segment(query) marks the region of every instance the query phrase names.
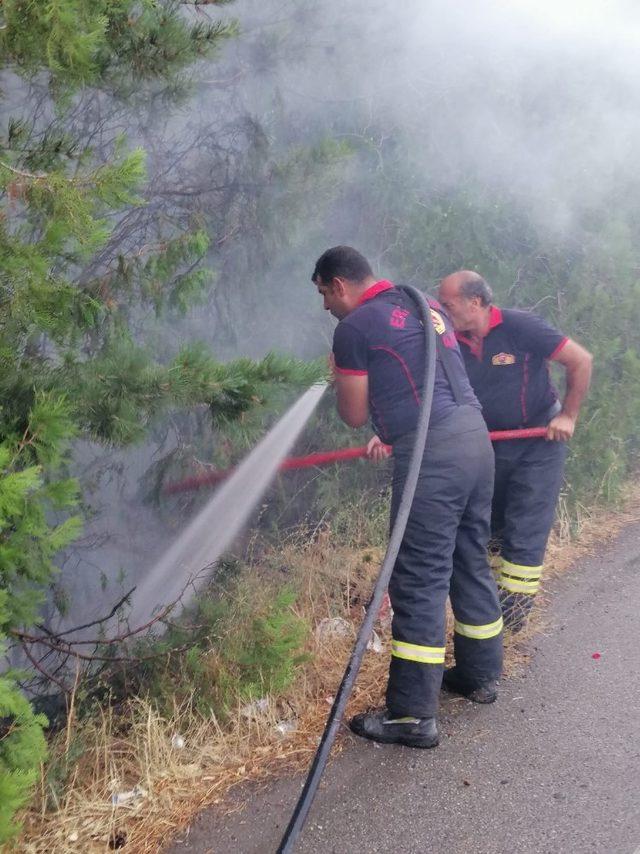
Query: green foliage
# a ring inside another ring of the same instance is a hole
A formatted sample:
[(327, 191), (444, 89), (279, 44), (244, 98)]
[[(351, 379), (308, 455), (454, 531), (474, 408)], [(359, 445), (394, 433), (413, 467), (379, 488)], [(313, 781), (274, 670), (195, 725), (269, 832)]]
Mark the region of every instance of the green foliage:
[[(71, 480), (44, 481), (43, 472), (46, 467), (52, 474), (59, 465), (65, 442), (75, 433), (65, 400), (40, 393), (36, 397), (22, 434), (5, 434), (0, 444), (0, 641), (17, 627), (33, 623), (48, 582), (54, 570), (53, 557), (78, 535), (81, 525), (79, 517), (69, 517), (58, 524), (51, 523), (51, 514), (74, 506), (78, 486)], [(43, 728), (48, 723), (42, 715), (34, 715), (30, 704), (20, 691), (12, 674), (8, 672), (0, 675), (0, 844), (11, 838), (20, 829), (13, 820), (14, 813), (26, 803), (46, 753)]]
[[(250, 570), (235, 562), (232, 569), (227, 568), (226, 577), (217, 578), (215, 589), (201, 599), (196, 610), (184, 618), (184, 628), (176, 624), (161, 638), (146, 641), (140, 653), (153, 651), (154, 656), (135, 674), (128, 674), (128, 691), (134, 683), (137, 692), (150, 695), (161, 705), (176, 697), (192, 697), (196, 708), (205, 713), (211, 709), (223, 720), (242, 702), (267, 695), (278, 698), (292, 682), (299, 667), (307, 658), (304, 648), (308, 635), (308, 625), (296, 612), (297, 591), (287, 586), (278, 588), (263, 579), (258, 583), (249, 574)], [(111, 691), (125, 690), (116, 677), (109, 677)]]
[[(234, 22), (207, 24), (187, 14), (177, 0), (5, 0), (1, 8), (0, 48), (3, 68), (47, 86), (55, 121), (48, 125), (40, 117), (9, 119), (0, 131), (0, 582), (0, 640), (32, 624), (55, 571), (54, 557), (79, 535), (81, 520), (71, 512), (78, 501), (78, 485), (63, 475), (70, 441), (76, 437), (121, 444), (141, 439), (153, 418), (166, 409), (204, 404), (215, 421), (228, 422), (266, 400), (273, 385), (305, 383), (319, 376), (319, 368), (271, 355), (257, 362), (245, 358), (226, 365), (195, 344), (173, 356), (165, 350), (159, 353), (145, 336), (149, 316), (186, 311), (205, 297), (213, 276), (202, 266), (211, 244), (200, 217), (176, 226), (169, 217), (157, 242), (140, 244), (122, 225), (129, 213), (145, 206), (146, 157), (143, 149), (130, 149), (121, 136), (93, 148), (101, 132), (99, 111), (88, 110), (82, 136), (71, 118), (87, 86), (93, 87), (93, 98), (143, 99), (155, 93), (176, 94), (183, 85), (186, 70), (237, 31)], [(25, 800), (43, 754), (42, 718), (34, 717), (9, 675), (0, 679), (0, 726), (11, 728), (0, 733), (0, 838), (8, 837), (12, 815)], [(252, 686), (258, 678), (280, 686), (289, 678), (299, 633), (286, 601), (278, 599), (252, 627), (249, 636), (274, 641), (277, 650), (261, 666), (254, 648), (243, 665)], [(198, 656), (190, 652), (188, 665), (195, 674)]]
[[(32, 621), (52, 570), (52, 559), (80, 530), (76, 517), (53, 524), (50, 514), (70, 508), (77, 498), (75, 485), (55, 478), (70, 439), (78, 435), (121, 445), (142, 438), (151, 420), (165, 409), (205, 403), (215, 419), (230, 421), (267, 397), (269, 383), (305, 382), (314, 372), (297, 363), (270, 356), (256, 363), (244, 359), (225, 365), (196, 345), (184, 349), (171, 361), (160, 361), (149, 347), (139, 345), (131, 317), (150, 307), (157, 313), (186, 308), (202, 296), (210, 277), (200, 266), (209, 246), (209, 237), (201, 227), (134, 252), (127, 242), (114, 265), (106, 269), (92, 259), (113, 237), (114, 222), (130, 207), (140, 204), (145, 175), (145, 156), (142, 150), (127, 151), (123, 139), (116, 138), (108, 160), (96, 159), (88, 145), (56, 133), (40, 134), (22, 121), (10, 121), (0, 144), (0, 405), (0, 444), (4, 477), (0, 486), (0, 505), (3, 509), (1, 549), (1, 586), (11, 592), (6, 628)], [(52, 0), (39, 4), (11, 0), (3, 5), (5, 26), (0, 32), (5, 64), (25, 72), (48, 71), (56, 95), (63, 87), (104, 86), (116, 76), (143, 79), (167, 79), (233, 32), (233, 26), (190, 24), (175, 2)], [(70, 101), (57, 102), (66, 110)]]
[(0, 633), (0, 638), (13, 628), (29, 624), (34, 620), (47, 583), (53, 572), (54, 555), (76, 538), (81, 528), (81, 520), (74, 515), (57, 524), (51, 522), (51, 511), (63, 511), (73, 506), (77, 499), (77, 484), (70, 479), (48, 482), (42, 477), (45, 466), (52, 474), (56, 469), (65, 443), (75, 432), (65, 400), (40, 394), (27, 418), (27, 424), (23, 435), (6, 436), (0, 444), (0, 590), (4, 595)]
[[(1, 43), (5, 62), (10, 61), (26, 71), (35, 71), (44, 65), (71, 82), (86, 82), (96, 75), (95, 60), (99, 47), (105, 43), (108, 18), (103, 14), (106, 4), (83, 2), (65, 2), (61, 0), (53, 0), (36, 4), (22, 0), (7, 0), (3, 5), (4, 27)], [(113, 11), (124, 8), (125, 3), (110, 2)]]
[(274, 384), (303, 387), (326, 379), (326, 366), (318, 362), (309, 363), (278, 354), (271, 353), (261, 360), (256, 362), (248, 359), (238, 359), (224, 365), (224, 374), (211, 389), (210, 406), (214, 422), (222, 425), (248, 411), (257, 403), (265, 403), (268, 398), (273, 395)]
[[(185, 265), (192, 267), (194, 259), (202, 259), (206, 256), (210, 243), (209, 235), (202, 228), (167, 242), (162, 253), (151, 257), (138, 272), (141, 295), (152, 302), (155, 310), (159, 314), (164, 308), (175, 309), (184, 314), (188, 308), (203, 299), (206, 287), (214, 279), (211, 270), (190, 270), (186, 272), (180, 272)], [(165, 283), (173, 280), (177, 276), (168, 298), (164, 293)]]
[[(568, 287), (578, 298), (569, 302), (564, 310), (570, 316), (584, 343), (592, 350), (594, 357), (594, 381), (571, 447), (568, 472), (572, 500), (588, 506), (596, 497), (611, 503), (619, 498), (622, 487), (637, 465), (639, 446), (637, 425), (640, 418), (640, 294), (636, 273), (624, 269), (620, 252), (612, 247), (605, 263), (594, 263), (602, 247), (608, 249), (608, 234), (593, 235), (593, 245), (588, 254), (572, 272)], [(637, 263), (640, 259), (635, 248), (629, 243), (627, 249), (631, 248)]]
[(53, 84), (58, 87), (70, 87), (109, 82), (121, 86), (133, 86), (138, 78), (168, 78), (201, 56), (207, 55), (218, 46), (220, 40), (236, 34), (235, 23), (198, 24), (191, 27), (180, 13), (180, 3), (175, 0), (44, 0), (36, 3), (29, 0), (5, 0), (2, 5), (4, 25), (0, 35), (0, 46), (4, 64), (28, 74), (47, 68), (51, 74)]
[(307, 628), (303, 620), (295, 615), (293, 608), (296, 593), (289, 589), (282, 589), (268, 605), (264, 613), (256, 615), (252, 621), (248, 635), (234, 648), (233, 643), (225, 656), (231, 665), (239, 669), (241, 676), (238, 684), (243, 697), (254, 698), (268, 694), (276, 696), (290, 685), (293, 680), (296, 669), (306, 658), (300, 651), (307, 634)]
[[(598, 199), (598, 207), (577, 212), (572, 230), (563, 234), (551, 233), (537, 215), (515, 193), (486, 186), (469, 175), (465, 184), (435, 191), (428, 187), (428, 179), (417, 182), (410, 158), (410, 141), (388, 156), (384, 170), (367, 186), (367, 209), (383, 211), (377, 233), (387, 246), (384, 260), (392, 277), (435, 293), (440, 277), (456, 269), (477, 269), (493, 286), (498, 304), (536, 310), (594, 354), (594, 379), (571, 443), (568, 470), (568, 499), (570, 505), (617, 500), (626, 477), (638, 459), (637, 423), (640, 416), (638, 357), (640, 350), (640, 306), (637, 273), (640, 257), (632, 228), (640, 217), (633, 193), (623, 186), (613, 185), (608, 196)], [(557, 377), (562, 395), (563, 371)], [(625, 206), (617, 201), (623, 196), (629, 200)], [(371, 238), (363, 233), (361, 243)]]
[[(31, 788), (38, 778), (40, 767), (46, 756), (46, 748), (43, 730), (48, 721), (41, 715), (35, 715), (30, 704), (19, 690), (11, 673), (5, 673), (0, 676), (0, 844), (8, 841), (20, 830), (13, 819), (14, 815), (28, 800)], [(0, 589), (0, 622), (4, 625), (7, 621), (7, 594)]]

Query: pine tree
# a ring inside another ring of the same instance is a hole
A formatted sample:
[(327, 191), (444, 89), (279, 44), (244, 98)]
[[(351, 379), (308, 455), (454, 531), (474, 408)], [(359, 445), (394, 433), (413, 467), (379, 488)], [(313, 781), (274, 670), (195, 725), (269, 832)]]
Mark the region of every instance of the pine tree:
[[(0, 136), (0, 641), (34, 620), (54, 570), (54, 555), (76, 537), (82, 521), (71, 513), (78, 500), (78, 484), (63, 477), (63, 465), (72, 438), (81, 436), (119, 445), (141, 438), (152, 418), (167, 407), (206, 403), (215, 419), (235, 418), (264, 398), (269, 382), (309, 381), (309, 369), (294, 362), (270, 357), (257, 364), (246, 359), (223, 365), (198, 345), (186, 347), (166, 364), (141, 342), (132, 321), (137, 313), (184, 309), (204, 292), (211, 277), (202, 265), (209, 238), (199, 223), (188, 231), (169, 233), (159, 245), (139, 247), (125, 237), (105, 262), (100, 253), (113, 243), (114, 226), (138, 203), (145, 180), (145, 154), (117, 138), (108, 157), (98, 157), (86, 141), (60, 129), (66, 111), (71, 111), (86, 87), (115, 99), (141, 97), (141, 90), (175, 92), (188, 67), (235, 33), (234, 23), (191, 21), (173, 0), (5, 0), (1, 8), (0, 48), (3, 68), (45, 88), (59, 120), (48, 125), (23, 119), (5, 119)], [(43, 718), (35, 716), (16, 686), (15, 675), (5, 672), (0, 681), (0, 842), (15, 832), (11, 817), (27, 796), (44, 753)]]

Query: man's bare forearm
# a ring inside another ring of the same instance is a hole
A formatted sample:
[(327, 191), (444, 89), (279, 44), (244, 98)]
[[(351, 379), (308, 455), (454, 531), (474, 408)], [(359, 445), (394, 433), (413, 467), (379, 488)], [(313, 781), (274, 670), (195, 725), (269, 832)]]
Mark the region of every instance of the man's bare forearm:
[(583, 401), (589, 389), (592, 371), (592, 360), (590, 354), (585, 352), (585, 357), (574, 363), (566, 366), (566, 390), (562, 406), (562, 413), (570, 417), (576, 421)]

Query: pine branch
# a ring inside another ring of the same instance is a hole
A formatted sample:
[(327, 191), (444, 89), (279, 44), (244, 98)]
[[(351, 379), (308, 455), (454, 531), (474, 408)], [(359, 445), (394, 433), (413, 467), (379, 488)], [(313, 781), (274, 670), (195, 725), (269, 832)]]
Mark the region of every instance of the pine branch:
[(31, 652), (26, 641), (19, 639), (21, 648), (36, 670), (49, 682), (51, 682), (59, 688), (63, 694), (67, 694), (70, 690), (56, 676), (44, 669), (41, 665), (35, 658)]
[(42, 172), (38, 173), (32, 173), (15, 168), (3, 161), (0, 161), (0, 166), (17, 175), (26, 178), (36, 180), (44, 179), (49, 177), (46, 173)]

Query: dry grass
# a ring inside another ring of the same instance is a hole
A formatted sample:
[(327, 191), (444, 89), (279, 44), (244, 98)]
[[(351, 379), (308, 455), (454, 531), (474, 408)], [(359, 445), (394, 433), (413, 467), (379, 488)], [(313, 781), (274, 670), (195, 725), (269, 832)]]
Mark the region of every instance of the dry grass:
[[(51, 749), (58, 758), (80, 745), (81, 755), (74, 761), (57, 811), (45, 810), (50, 794), (44, 785), (26, 816), (23, 837), (11, 850), (38, 854), (64, 852), (83, 854), (108, 851), (118, 834), (126, 834), (126, 850), (132, 854), (158, 851), (205, 806), (222, 803), (229, 790), (238, 783), (261, 780), (308, 766), (351, 648), (351, 637), (321, 642), (312, 635), (308, 644), (312, 659), (290, 693), (249, 718), (238, 709), (235, 719), (223, 729), (213, 716), (196, 715), (188, 701), (163, 718), (147, 703), (137, 700), (117, 716), (106, 710), (100, 719), (84, 725), (72, 724)], [(287, 544), (277, 560), (304, 581), (303, 616), (314, 626), (325, 616), (341, 616), (352, 623), (354, 636), (361, 613), (361, 603), (376, 573), (381, 555), (373, 550), (357, 552), (333, 546), (326, 537), (304, 547)], [(630, 495), (623, 511), (606, 511), (582, 519), (579, 540), (570, 543), (562, 524), (550, 544), (547, 557), (547, 574), (557, 574), (616, 535), (625, 524), (640, 519), (640, 490)], [(380, 704), (386, 683), (388, 656), (369, 652), (350, 702), (349, 714)], [(528, 632), (507, 643), (507, 667), (512, 671), (526, 663), (526, 640), (541, 626), (540, 608)], [(140, 786), (145, 794), (126, 805), (112, 806), (111, 795)], [(275, 727), (279, 721), (295, 721), (295, 731), (282, 735)], [(177, 735), (184, 739), (184, 748), (174, 746)]]
[[(102, 852), (110, 850), (109, 843), (125, 831), (127, 852), (156, 852), (204, 806), (219, 802), (234, 784), (266, 777), (306, 765), (314, 751), (337, 683), (351, 648), (352, 636), (320, 641), (312, 634), (309, 641), (311, 661), (291, 692), (248, 718), (238, 707), (234, 719), (222, 728), (215, 717), (196, 714), (187, 700), (169, 717), (163, 717), (143, 700), (135, 700), (127, 710), (116, 715), (107, 709), (98, 721), (75, 725), (59, 735), (51, 751), (57, 760), (79, 745), (83, 755), (75, 763), (55, 812), (45, 809), (52, 795), (43, 778), (40, 791), (26, 817), (22, 838), (12, 850), (41, 854), (45, 852)], [(325, 616), (341, 616), (356, 629), (363, 599), (377, 571), (381, 556), (376, 550), (356, 551), (331, 547), (326, 536), (303, 548), (288, 545), (278, 554), (278, 565), (290, 568), (304, 582), (302, 615), (314, 626)], [(359, 686), (351, 701), (355, 711), (377, 702), (386, 681), (386, 656), (370, 654), (365, 662)], [(113, 806), (112, 794), (133, 790), (138, 785), (145, 793), (125, 805)], [(277, 722), (296, 721), (296, 731), (282, 735), (276, 728)], [(185, 746), (176, 749), (174, 736), (182, 736)]]

